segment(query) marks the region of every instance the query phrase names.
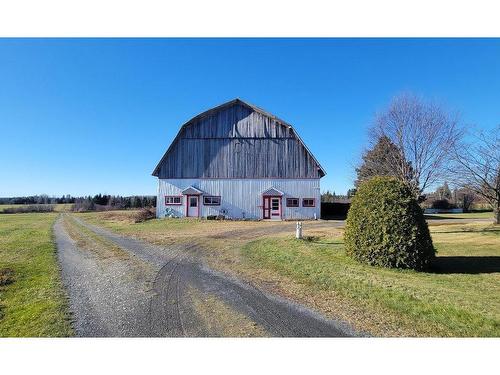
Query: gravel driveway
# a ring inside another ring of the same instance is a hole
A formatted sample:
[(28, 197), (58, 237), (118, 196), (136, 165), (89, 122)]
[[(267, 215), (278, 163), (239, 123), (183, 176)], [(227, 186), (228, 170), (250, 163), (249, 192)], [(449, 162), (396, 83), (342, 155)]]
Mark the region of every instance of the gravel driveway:
[[(242, 281), (210, 269), (200, 261), (197, 255), (202, 250), (194, 244), (173, 245), (168, 247), (158, 246), (117, 234), (75, 218), (61, 216), (56, 222), (54, 229), (64, 284), (68, 292), (75, 330), (78, 336), (109, 336), (113, 337), (134, 336), (167, 336), (171, 337), (190, 336), (244, 336), (325, 337), (354, 336), (355, 332), (345, 323), (327, 319), (312, 310), (276, 296), (265, 293)], [(72, 229), (79, 228), (81, 236), (92, 234), (97, 245), (91, 250), (80, 246), (78, 241), (70, 236), (64, 221), (71, 221)]]

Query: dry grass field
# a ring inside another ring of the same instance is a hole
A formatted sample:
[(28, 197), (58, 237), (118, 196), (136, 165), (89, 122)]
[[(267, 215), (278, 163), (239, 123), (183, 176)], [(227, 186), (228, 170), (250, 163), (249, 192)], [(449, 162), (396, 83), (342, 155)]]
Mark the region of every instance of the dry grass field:
[[(55, 204), (54, 211), (55, 212), (66, 212), (70, 211), (73, 204), (69, 203), (66, 203), (62, 204)], [(6, 205), (0, 205), (0, 213), (2, 213), (5, 209), (10, 208), (16, 208), (20, 207), (29, 206), (30, 205), (14, 204), (8, 204)]]

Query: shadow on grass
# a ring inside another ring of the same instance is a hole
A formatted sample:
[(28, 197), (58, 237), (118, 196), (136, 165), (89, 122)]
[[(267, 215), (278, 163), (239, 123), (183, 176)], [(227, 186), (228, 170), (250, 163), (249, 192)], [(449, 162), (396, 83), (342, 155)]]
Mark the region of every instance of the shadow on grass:
[(321, 220), (327, 220), (325, 221), (332, 220), (342, 220), (340, 221), (346, 220), (347, 216), (348, 215), (322, 215), (321, 218)]
[(459, 220), (457, 221), (466, 220), (474, 220), (489, 219), (487, 218), (481, 218), (461, 217), (441, 216), (434, 214), (424, 214), (425, 219), (428, 220)]
[(435, 231), (432, 233), (439, 234), (448, 234), (459, 233), (463, 234), (474, 233), (493, 233), (500, 232), (500, 227), (490, 227), (492, 228), (487, 228), (478, 230), (474, 228), (462, 228), (459, 230), (439, 231)]
[(439, 216), (439, 214), (424, 214), (425, 220), (455, 220), (458, 222), (465, 220), (471, 220), (484, 221), (491, 220), (493, 219), (493, 215), (492, 213), (491, 218), (487, 217), (472, 217), (462, 216), (458, 217), (454, 216)]
[(434, 261), (429, 272), (440, 274), (470, 274), (493, 273), (500, 272), (500, 256), (439, 256)]

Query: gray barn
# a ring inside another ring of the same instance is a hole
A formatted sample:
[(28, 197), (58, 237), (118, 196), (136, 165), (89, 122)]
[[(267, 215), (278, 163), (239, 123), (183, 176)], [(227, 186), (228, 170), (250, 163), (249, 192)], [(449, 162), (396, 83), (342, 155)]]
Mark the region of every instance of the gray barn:
[(308, 149), (290, 124), (262, 110), (239, 99), (235, 99), (200, 114), (184, 124), (153, 172), (158, 179), (157, 217), (182, 216), (204, 217), (212, 215), (223, 215), (229, 218), (269, 219), (311, 219), (320, 217), (320, 179), (326, 172)]

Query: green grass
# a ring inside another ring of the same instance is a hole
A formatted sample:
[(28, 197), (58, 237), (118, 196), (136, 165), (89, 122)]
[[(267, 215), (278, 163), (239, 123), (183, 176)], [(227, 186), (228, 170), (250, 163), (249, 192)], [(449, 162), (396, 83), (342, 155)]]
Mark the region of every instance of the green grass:
[(57, 216), (55, 213), (32, 213), (28, 214), (0, 215), (0, 270), (9, 269), (13, 271), (12, 283), (0, 287), (0, 337), (55, 337), (72, 335), (65, 296), (61, 282), (53, 239), (52, 226)]
[(379, 314), (390, 314), (393, 322), (405, 331), (424, 336), (500, 336), (500, 229), (475, 224), (459, 226), (453, 225), (432, 227), (434, 243), (438, 251), (438, 260), (435, 271), (430, 273), (380, 268), (360, 264), (345, 256), (342, 239), (325, 239), (317, 241), (304, 241), (292, 239), (262, 239), (247, 244), (242, 252), (253, 267), (270, 270), (299, 284), (306, 286), (311, 294), (324, 295), (324, 291), (331, 292), (360, 306), (373, 317)]
[(427, 219), (432, 219), (430, 220), (437, 219), (489, 219), (493, 219), (493, 212), (473, 212), (469, 213), (447, 213), (431, 214), (427, 214), (425, 215)]

